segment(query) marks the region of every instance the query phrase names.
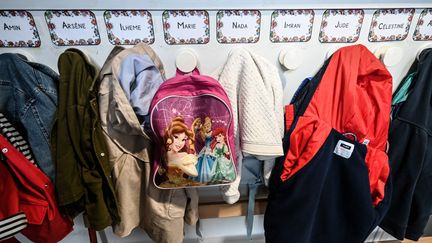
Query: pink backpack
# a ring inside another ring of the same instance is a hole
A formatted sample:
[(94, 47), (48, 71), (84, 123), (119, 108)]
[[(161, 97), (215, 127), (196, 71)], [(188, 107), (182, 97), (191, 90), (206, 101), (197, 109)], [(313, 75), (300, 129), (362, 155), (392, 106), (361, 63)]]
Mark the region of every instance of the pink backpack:
[(210, 77), (201, 75), (196, 68), (191, 75), (187, 75), (178, 70), (176, 76), (166, 81), (160, 86), (151, 103), (150, 110), (150, 121), (156, 144), (153, 150), (154, 159), (153, 172), (153, 181), (158, 188), (181, 188), (195, 186), (219, 185), (228, 184), (234, 181), (237, 175), (234, 139), (233, 115), (230, 103), (226, 93), (218, 81)]

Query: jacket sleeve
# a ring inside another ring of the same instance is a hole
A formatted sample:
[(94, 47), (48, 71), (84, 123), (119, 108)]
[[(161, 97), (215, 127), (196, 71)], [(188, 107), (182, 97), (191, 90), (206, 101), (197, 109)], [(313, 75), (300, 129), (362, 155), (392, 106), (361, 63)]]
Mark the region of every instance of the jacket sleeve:
[[(390, 128), (389, 137), (390, 146), (389, 153), (390, 166), (392, 171), (393, 185), (392, 199), (390, 208), (380, 226), (395, 237), (402, 240), (405, 236), (405, 232), (411, 221), (417, 221), (410, 214), (416, 213), (411, 210), (411, 204), (420, 202), (414, 202), (420, 198), (415, 197), (417, 184), (419, 180), (422, 168), (424, 164), (426, 152), (428, 144), (428, 137), (426, 132), (408, 123), (396, 119), (393, 120)], [(424, 207), (418, 207), (416, 211), (421, 211), (425, 209)], [(428, 216), (430, 212), (422, 212)], [(416, 217), (420, 215), (418, 213)]]

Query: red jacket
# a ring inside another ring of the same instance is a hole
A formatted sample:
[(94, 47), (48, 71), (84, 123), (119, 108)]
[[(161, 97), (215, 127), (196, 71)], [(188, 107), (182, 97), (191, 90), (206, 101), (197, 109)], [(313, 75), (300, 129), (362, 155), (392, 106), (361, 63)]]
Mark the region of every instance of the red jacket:
[[(290, 137), (290, 146), (284, 162), (284, 169), (280, 178), (285, 181), (306, 165), (314, 156), (323, 144), (332, 128), (341, 133), (348, 133), (355, 134), (358, 142), (367, 145), (366, 165), (368, 169), (372, 201), (376, 206), (384, 197), (384, 189), (390, 171), (387, 156), (385, 152), (387, 143), (391, 104), (392, 78), (390, 74), (375, 56), (363, 45), (343, 47), (334, 53), (312, 98), (303, 115), (299, 119)], [(294, 118), (294, 105), (288, 105), (286, 109), (286, 129), (290, 128)]]
[[(34, 242), (45, 242), (43, 243), (57, 242), (64, 238), (68, 233), (72, 231), (72, 222), (61, 215), (56, 204), (54, 189), (49, 178), (33, 165), (2, 136), (0, 134), (0, 150), (4, 159), (0, 163), (0, 174), (3, 178), (0, 182), (0, 228), (7, 229), (11, 227), (11, 220), (12, 218), (26, 228), (20, 232)], [(29, 224), (25, 226), (25, 221)]]

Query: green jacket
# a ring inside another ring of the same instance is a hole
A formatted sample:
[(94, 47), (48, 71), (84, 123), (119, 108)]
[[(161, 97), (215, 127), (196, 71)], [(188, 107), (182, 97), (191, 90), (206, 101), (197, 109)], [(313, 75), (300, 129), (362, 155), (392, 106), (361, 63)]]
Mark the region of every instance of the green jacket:
[(53, 153), (56, 163), (56, 187), (60, 205), (69, 216), (74, 217), (84, 211), (88, 218), (91, 229), (101, 230), (120, 220), (117, 208), (117, 202), (113, 187), (106, 145), (102, 133), (99, 116), (97, 97), (99, 86), (98, 73), (96, 69), (82, 52), (76, 49), (69, 49), (59, 56), (58, 66), (60, 74), (59, 94), (59, 100), (57, 118), (52, 134), (52, 143)]

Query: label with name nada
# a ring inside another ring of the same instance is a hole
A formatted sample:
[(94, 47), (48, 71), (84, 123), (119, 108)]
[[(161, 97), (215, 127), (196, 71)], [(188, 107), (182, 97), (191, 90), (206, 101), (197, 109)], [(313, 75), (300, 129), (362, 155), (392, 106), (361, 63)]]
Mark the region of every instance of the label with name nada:
[(413, 36), (413, 40), (417, 41), (421, 41), (432, 40), (432, 9), (424, 9), (421, 13), (414, 32)]
[(88, 10), (54, 10), (45, 12), (45, 17), (52, 41), (55, 45), (62, 46), (85, 45), (98, 45), (101, 41), (94, 13)]
[(311, 37), (314, 17), (314, 10), (277, 10), (272, 13), (271, 19), (270, 40), (275, 43), (284, 42), (305, 42), (309, 41)]
[(349, 9), (345, 10), (326, 10), (323, 15), (319, 37), (319, 41), (323, 43), (352, 43), (358, 40), (362, 25), (364, 16), (364, 11), (361, 9)]
[(171, 45), (180, 44), (205, 44), (209, 42), (209, 16), (207, 11), (201, 10), (180, 10), (176, 11), (172, 10), (168, 10), (163, 12), (163, 26), (165, 39), (166, 43)]
[(218, 12), (216, 18), (216, 36), (219, 43), (256, 43), (259, 39), (260, 34), (261, 14), (258, 10), (222, 10)]
[(111, 44), (116, 45), (134, 45), (140, 42), (150, 44), (154, 43), (155, 38), (154, 37), (153, 23), (151, 14), (147, 11), (143, 10), (108, 10), (104, 12), (104, 17), (108, 38)]
[(29, 12), (20, 10), (11, 10), (7, 11), (0, 11), (0, 47), (39, 47), (41, 43), (38, 31), (35, 24), (33, 17)]
[(382, 9), (375, 11), (371, 24), (369, 35), (369, 42), (395, 41), (401, 41), (405, 39), (408, 33), (415, 9), (411, 8), (402, 8), (400, 9)]

